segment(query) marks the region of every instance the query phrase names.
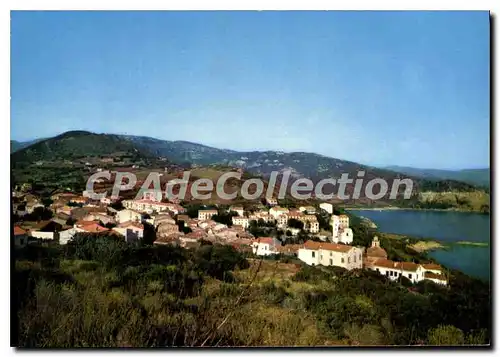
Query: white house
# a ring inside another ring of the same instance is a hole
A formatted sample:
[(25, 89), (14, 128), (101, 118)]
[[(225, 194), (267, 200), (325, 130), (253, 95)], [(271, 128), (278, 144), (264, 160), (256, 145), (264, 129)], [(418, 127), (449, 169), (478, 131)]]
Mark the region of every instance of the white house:
[(396, 280), (402, 276), (408, 278), (412, 283), (416, 283), (424, 279), (424, 275), (425, 271), (421, 265), (416, 263), (408, 262), (396, 262), (391, 260), (383, 259), (378, 259), (371, 265), (371, 269), (376, 271), (392, 280)]
[(245, 228), (243, 229), (247, 229), (249, 226), (250, 219), (246, 217), (238, 216), (233, 216), (232, 219), (232, 224), (235, 225), (239, 225), (243, 227)]
[(335, 215), (332, 215), (330, 221), (330, 223), (332, 227), (332, 237), (334, 238), (338, 237), (339, 233), (340, 225), (340, 220), (339, 216)]
[(275, 238), (271, 237), (260, 237), (255, 240), (251, 245), (253, 253), (257, 255), (264, 256), (276, 254), (280, 254), (279, 253), (278, 247), (281, 246), (281, 242)]
[(284, 214), (286, 214), (290, 211), (286, 208), (285, 208), (278, 206), (274, 206), (269, 211), (269, 213), (274, 219), (278, 219), (278, 217)]
[(340, 215), (339, 216), (339, 220), (340, 228), (348, 228), (349, 226), (349, 217), (347, 215), (343, 214), (342, 214)]
[(130, 222), (126, 222), (121, 224), (117, 227), (113, 228), (113, 230), (124, 236), (126, 241), (129, 242), (135, 241), (139, 239), (142, 239), (144, 235), (144, 227), (143, 225), (139, 223)]
[(353, 240), (353, 232), (351, 228), (341, 228), (338, 233), (337, 237), (332, 237), (332, 242), (337, 243), (352, 244)]
[(319, 223), (316, 216), (314, 215), (304, 215), (298, 219), (304, 223), (304, 230), (311, 233), (318, 233), (319, 231)]
[(266, 203), (270, 206), (275, 206), (279, 203), (278, 202), (276, 198), (267, 198), (266, 196)]
[(308, 240), (304, 243), (303, 247), (298, 250), (298, 258), (309, 265), (338, 266), (349, 270), (356, 269), (361, 269), (363, 265), (363, 248), (340, 244), (332, 243), (316, 242)]
[(68, 243), (75, 235), (75, 234), (79, 232), (79, 231), (77, 228), (73, 227), (70, 228), (65, 230), (60, 231), (59, 234), (59, 244), (63, 245)]
[(218, 211), (214, 209), (209, 209), (207, 210), (199, 210), (198, 213), (198, 219), (201, 220), (207, 220), (211, 219), (211, 217), (218, 214)]
[(447, 280), (445, 276), (442, 272), (442, 268), (436, 264), (418, 264), (411, 262), (397, 262), (383, 258), (376, 260), (368, 266), (369, 269), (374, 270), (387, 277), (391, 280), (396, 280), (403, 276), (409, 279), (413, 284), (423, 280), (430, 280), (438, 284), (447, 286)]
[(329, 203), (324, 202), (319, 205), (320, 209), (322, 209), (326, 211), (327, 213), (332, 214), (333, 214), (333, 205)]
[(140, 222), (142, 218), (142, 214), (140, 212), (130, 209), (125, 209), (116, 213), (115, 219), (117, 223), (122, 223), (128, 221), (132, 221), (132, 222), (136, 221)]
[(301, 206), (300, 208), (299, 206), (299, 211), (309, 214), (313, 215), (317, 212), (316, 211), (315, 207), (311, 206)]
[(244, 208), (241, 206), (231, 206), (229, 209), (229, 211), (233, 211), (237, 213), (239, 217), (240, 216), (243, 217), (244, 215)]

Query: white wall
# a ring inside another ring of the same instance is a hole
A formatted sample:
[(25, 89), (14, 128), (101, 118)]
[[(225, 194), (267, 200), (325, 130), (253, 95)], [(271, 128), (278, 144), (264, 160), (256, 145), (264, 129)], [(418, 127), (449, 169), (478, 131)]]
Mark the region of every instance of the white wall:
[(47, 240), (53, 240), (54, 238), (54, 232), (48, 232), (34, 231), (30, 231), (30, 235), (35, 238)]
[(59, 232), (59, 244), (67, 244), (68, 240), (69, 242), (77, 232), (78, 231), (74, 228), (72, 228), (67, 230)]
[(276, 254), (280, 253), (271, 245), (266, 243), (262, 243), (254, 242), (252, 245), (252, 250), (254, 254), (262, 256), (266, 256)]
[(427, 277), (424, 279), (432, 281), (437, 284), (440, 284), (445, 286), (447, 285), (447, 281), (438, 279), (430, 278)]
[(328, 203), (322, 203), (319, 205), (321, 209), (323, 209), (330, 214), (334, 213), (333, 212), (333, 205)]
[(318, 251), (301, 248), (298, 251), (298, 258), (302, 261), (309, 265), (319, 265), (319, 253)]
[[(417, 269), (417, 272), (409, 271), (403, 271), (400, 269), (389, 268), (383, 267), (377, 267), (377, 266), (372, 268), (372, 270), (379, 271), (379, 273), (387, 277), (391, 280), (397, 280), (401, 275), (409, 279), (412, 283), (416, 283), (424, 279), (424, 271), (420, 268)], [(392, 276), (391, 274), (392, 271)]]
[(338, 266), (349, 270), (356, 269), (361, 269), (363, 264), (363, 258), (362, 249), (353, 246), (352, 249), (347, 252), (340, 252), (329, 250), (325, 250), (321, 249), (317, 251), (302, 248), (298, 250), (298, 258), (309, 265)]
[(345, 228), (340, 235), (339, 240), (341, 242), (347, 244), (351, 244), (353, 241), (353, 234), (352, 229), (348, 228)]
[(141, 219), (141, 214), (138, 213), (127, 209), (120, 211), (116, 214), (116, 223), (120, 223), (128, 221), (140, 221)]

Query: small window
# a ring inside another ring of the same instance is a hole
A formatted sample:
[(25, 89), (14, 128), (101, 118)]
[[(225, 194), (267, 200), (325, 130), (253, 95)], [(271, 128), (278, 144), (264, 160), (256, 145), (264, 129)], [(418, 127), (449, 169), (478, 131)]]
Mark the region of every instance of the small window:
[(313, 250), (312, 255), (313, 259), (315, 256), (315, 252)]
[(380, 273), (380, 269), (378, 268), (376, 268), (376, 271)]
[(344, 258), (341, 258), (341, 263), (344, 263)]
[(412, 274), (410, 272), (409, 277), (409, 279), (412, 279)]
[(349, 256), (347, 262), (350, 263), (350, 259)]
[(332, 256), (332, 252), (330, 252), (330, 256)]
[(389, 276), (389, 271), (386, 271), (386, 276)]
[(333, 265), (333, 260), (332, 259), (328, 260), (330, 261), (330, 265)]
[(354, 262), (356, 262), (356, 256), (354, 256)]

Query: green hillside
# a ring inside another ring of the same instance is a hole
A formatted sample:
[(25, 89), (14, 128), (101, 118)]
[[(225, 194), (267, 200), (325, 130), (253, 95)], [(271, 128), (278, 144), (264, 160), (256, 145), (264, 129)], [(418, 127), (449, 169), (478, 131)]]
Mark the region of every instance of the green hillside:
[(450, 170), (428, 169), (424, 169), (399, 166), (390, 166), (385, 168), (391, 170), (431, 180), (454, 180), (461, 181), (475, 185), (489, 188), (490, 184), (490, 168), (476, 169)]

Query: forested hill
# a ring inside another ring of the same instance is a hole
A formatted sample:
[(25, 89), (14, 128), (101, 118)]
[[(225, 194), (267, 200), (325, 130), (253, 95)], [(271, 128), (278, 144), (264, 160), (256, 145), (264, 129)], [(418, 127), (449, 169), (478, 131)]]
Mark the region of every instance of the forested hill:
[(86, 131), (70, 131), (49, 139), (42, 140), (21, 149), (11, 154), (11, 160), (14, 165), (25, 164), (32, 164), (38, 161), (58, 161), (71, 160), (95, 157), (115, 157), (126, 156), (137, 159), (147, 159), (153, 156), (150, 151), (140, 148), (117, 135), (107, 134), (97, 134)]

